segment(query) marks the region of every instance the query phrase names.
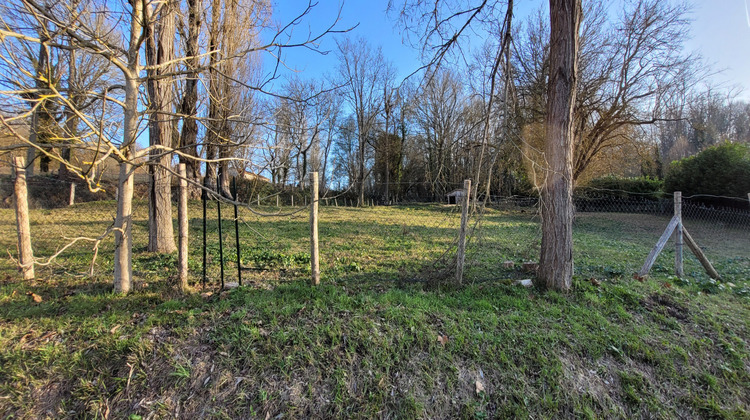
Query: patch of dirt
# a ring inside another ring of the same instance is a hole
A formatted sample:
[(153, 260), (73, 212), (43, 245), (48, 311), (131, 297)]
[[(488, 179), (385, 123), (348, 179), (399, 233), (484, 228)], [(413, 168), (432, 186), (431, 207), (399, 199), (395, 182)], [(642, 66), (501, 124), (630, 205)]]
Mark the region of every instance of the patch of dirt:
[(688, 308), (675, 300), (669, 295), (658, 293), (654, 293), (645, 298), (642, 302), (642, 305), (650, 311), (670, 316), (679, 320), (684, 321), (688, 319), (690, 314)]

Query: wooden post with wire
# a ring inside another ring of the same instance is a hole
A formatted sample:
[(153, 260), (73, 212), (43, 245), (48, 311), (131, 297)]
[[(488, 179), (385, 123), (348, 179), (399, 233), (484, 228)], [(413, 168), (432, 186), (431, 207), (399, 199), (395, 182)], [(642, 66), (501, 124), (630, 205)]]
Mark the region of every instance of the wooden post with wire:
[(237, 270), (238, 286), (242, 286), (242, 277), (241, 270), (242, 272), (241, 255), (241, 248), (239, 236), (239, 228), (238, 207), (236, 203), (239, 201), (238, 198), (239, 197), (236, 182), (236, 177), (232, 177), (232, 182), (233, 198), (235, 202), (234, 206), (234, 218), (235, 236), (236, 258)]
[(471, 190), (471, 180), (464, 180), (464, 194), (462, 198), (461, 209), (462, 207), (461, 222), (459, 233), (459, 238), (457, 252), (456, 283), (461, 285), (463, 276), (465, 256), (466, 237), (468, 222), (468, 211), (470, 202)]
[(676, 276), (681, 278), (684, 277), (683, 264), (683, 233), (682, 210), (682, 196), (680, 191), (674, 192), (674, 216), (677, 220), (677, 224), (675, 228), (675, 270)]
[(30, 225), (28, 203), (28, 195), (26, 177), (26, 169), (24, 158), (20, 157), (14, 157), (15, 180), (14, 187), (14, 201), (16, 216), (16, 224), (18, 236), (19, 266), (22, 272), (24, 280), (33, 280), (35, 276), (34, 267), (33, 253), (30, 235)]
[(73, 206), (75, 203), (75, 196), (76, 184), (73, 182), (72, 181), (70, 186), (69, 201), (69, 206)]
[(675, 272), (678, 277), (684, 276), (682, 261), (682, 251), (683, 239), (702, 265), (707, 274), (712, 278), (720, 280), (720, 276), (682, 223), (682, 197), (681, 192), (674, 192), (674, 207), (675, 213), (655, 246), (651, 251), (639, 272), (634, 275), (635, 278), (642, 281), (646, 278), (656, 259), (666, 244), (673, 232), (675, 233), (675, 243), (676, 247), (675, 258)]
[(178, 218), (178, 229), (179, 233), (178, 240), (178, 281), (180, 290), (183, 292), (187, 291), (188, 285), (188, 232), (189, 228), (188, 221), (188, 187), (185, 163), (179, 163), (179, 195)]
[(320, 281), (319, 252), (318, 229), (318, 212), (319, 190), (318, 172), (313, 172), (310, 174), (311, 188), (310, 226), (311, 256), (311, 282), (313, 286), (319, 285)]

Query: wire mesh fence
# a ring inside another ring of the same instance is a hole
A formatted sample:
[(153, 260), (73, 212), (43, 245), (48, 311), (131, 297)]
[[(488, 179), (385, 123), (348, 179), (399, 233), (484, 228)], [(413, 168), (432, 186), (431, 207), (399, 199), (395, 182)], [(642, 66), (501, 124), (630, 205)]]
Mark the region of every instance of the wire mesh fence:
[[(320, 198), (320, 227), (321, 272), (325, 281), (454, 281), (461, 214), (460, 204), (448, 204), (449, 196), (443, 202), (378, 205), (374, 199), (363, 206), (344, 194), (331, 194)], [(261, 286), (277, 281), (304, 279), (310, 277), (310, 196), (303, 189), (294, 191), (241, 195), (236, 215), (234, 205), (213, 200), (203, 202), (197, 199), (189, 202), (189, 283), (214, 288), (233, 283)], [(574, 223), (575, 273), (580, 278), (628, 277), (637, 272), (671, 218), (675, 208), (670, 194), (647, 195), (607, 191), (588, 191), (575, 197), (576, 214)], [(86, 187), (78, 188), (76, 203), (72, 207), (56, 196), (67, 196), (71, 182), (32, 178), (28, 183), (32, 203), (30, 215), (33, 252), (42, 264), (37, 271), (43, 276), (111, 276), (114, 245), (113, 235), (105, 236), (99, 243), (92, 241), (102, 236), (113, 224), (117, 205), (108, 189), (84, 203)], [(534, 197), (488, 197), (471, 204), (463, 282), (533, 278), (542, 236), (538, 199)], [(691, 196), (682, 198), (683, 223), (725, 281), (742, 281), (750, 278), (750, 202), (725, 197)], [(143, 199), (133, 201), (133, 267), (136, 280), (174, 278), (177, 256), (148, 253), (148, 204)], [(12, 258), (16, 255), (14, 211), (9, 207), (0, 209), (1, 242), (8, 256), (1, 269), (11, 276), (15, 268)], [(674, 248), (668, 245), (653, 266), (652, 273), (667, 276), (674, 274)], [(694, 278), (706, 278), (700, 263), (686, 252), (685, 275)], [(8, 181), (0, 185), (3, 200), (8, 201)], [(48, 263), (44, 260), (60, 251), (58, 258)]]

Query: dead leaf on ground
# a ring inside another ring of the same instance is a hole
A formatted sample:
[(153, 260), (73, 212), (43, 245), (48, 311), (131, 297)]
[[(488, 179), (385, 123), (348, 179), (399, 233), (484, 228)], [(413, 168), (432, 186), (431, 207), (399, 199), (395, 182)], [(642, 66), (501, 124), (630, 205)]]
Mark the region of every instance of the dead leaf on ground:
[(28, 292), (27, 295), (36, 303), (40, 303), (44, 300), (43, 299), (40, 295), (38, 295), (32, 292)]
[(476, 380), (475, 384), (475, 388), (476, 394), (479, 394), (485, 391), (484, 385), (478, 380)]
[(110, 334), (113, 334), (122, 326), (118, 324), (119, 325), (116, 325), (112, 328), (110, 330)]
[(448, 343), (449, 339), (450, 338), (446, 335), (441, 335), (438, 335), (437, 340), (440, 344), (444, 346)]
[(33, 336), (33, 331), (32, 331), (22, 336), (19, 340), (19, 344), (22, 344), (26, 342), (28, 338)]

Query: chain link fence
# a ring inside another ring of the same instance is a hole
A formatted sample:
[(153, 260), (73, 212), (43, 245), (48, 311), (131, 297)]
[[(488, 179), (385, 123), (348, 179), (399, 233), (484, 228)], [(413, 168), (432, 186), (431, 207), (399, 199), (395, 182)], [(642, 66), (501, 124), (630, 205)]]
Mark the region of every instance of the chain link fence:
[[(461, 214), (460, 193), (452, 205), (448, 195), (443, 202), (378, 205), (375, 199), (360, 207), (346, 192), (324, 194), (319, 198), (321, 270), (323, 281), (455, 281)], [(237, 207), (214, 200), (205, 200), (205, 215), (201, 199), (189, 202), (189, 284), (216, 288), (234, 283), (263, 287), (277, 281), (307, 279), (310, 275), (310, 194), (304, 188), (272, 193), (247, 190), (239, 194)], [(37, 276), (111, 277), (114, 242), (111, 234), (96, 242), (113, 225), (116, 209), (112, 187), (92, 194), (83, 185), (77, 186), (74, 206), (67, 203), (71, 182), (35, 176), (28, 181), (32, 245), (39, 262)], [(574, 224), (575, 272), (580, 279), (628, 277), (637, 272), (674, 214), (671, 194), (647, 195), (613, 191), (586, 191), (575, 196), (576, 215)], [(489, 197), (470, 204), (463, 282), (532, 279), (542, 239), (538, 199), (533, 197)], [(741, 281), (750, 277), (750, 202), (727, 197), (689, 196), (681, 200), (684, 225), (725, 281)], [(176, 277), (177, 256), (148, 253), (148, 205), (137, 191), (133, 209), (133, 265), (135, 280), (152, 281)], [(9, 276), (15, 276), (16, 237), (11, 178), (0, 179), (0, 193), (4, 203), (0, 211), (0, 241), (8, 254), (0, 268)], [(674, 274), (674, 248), (668, 245), (653, 266), (652, 273), (667, 276)], [(685, 275), (694, 278), (706, 277), (698, 261), (686, 254)], [(57, 258), (49, 263), (46, 259), (60, 252)], [(175, 235), (177, 209), (173, 207)]]

